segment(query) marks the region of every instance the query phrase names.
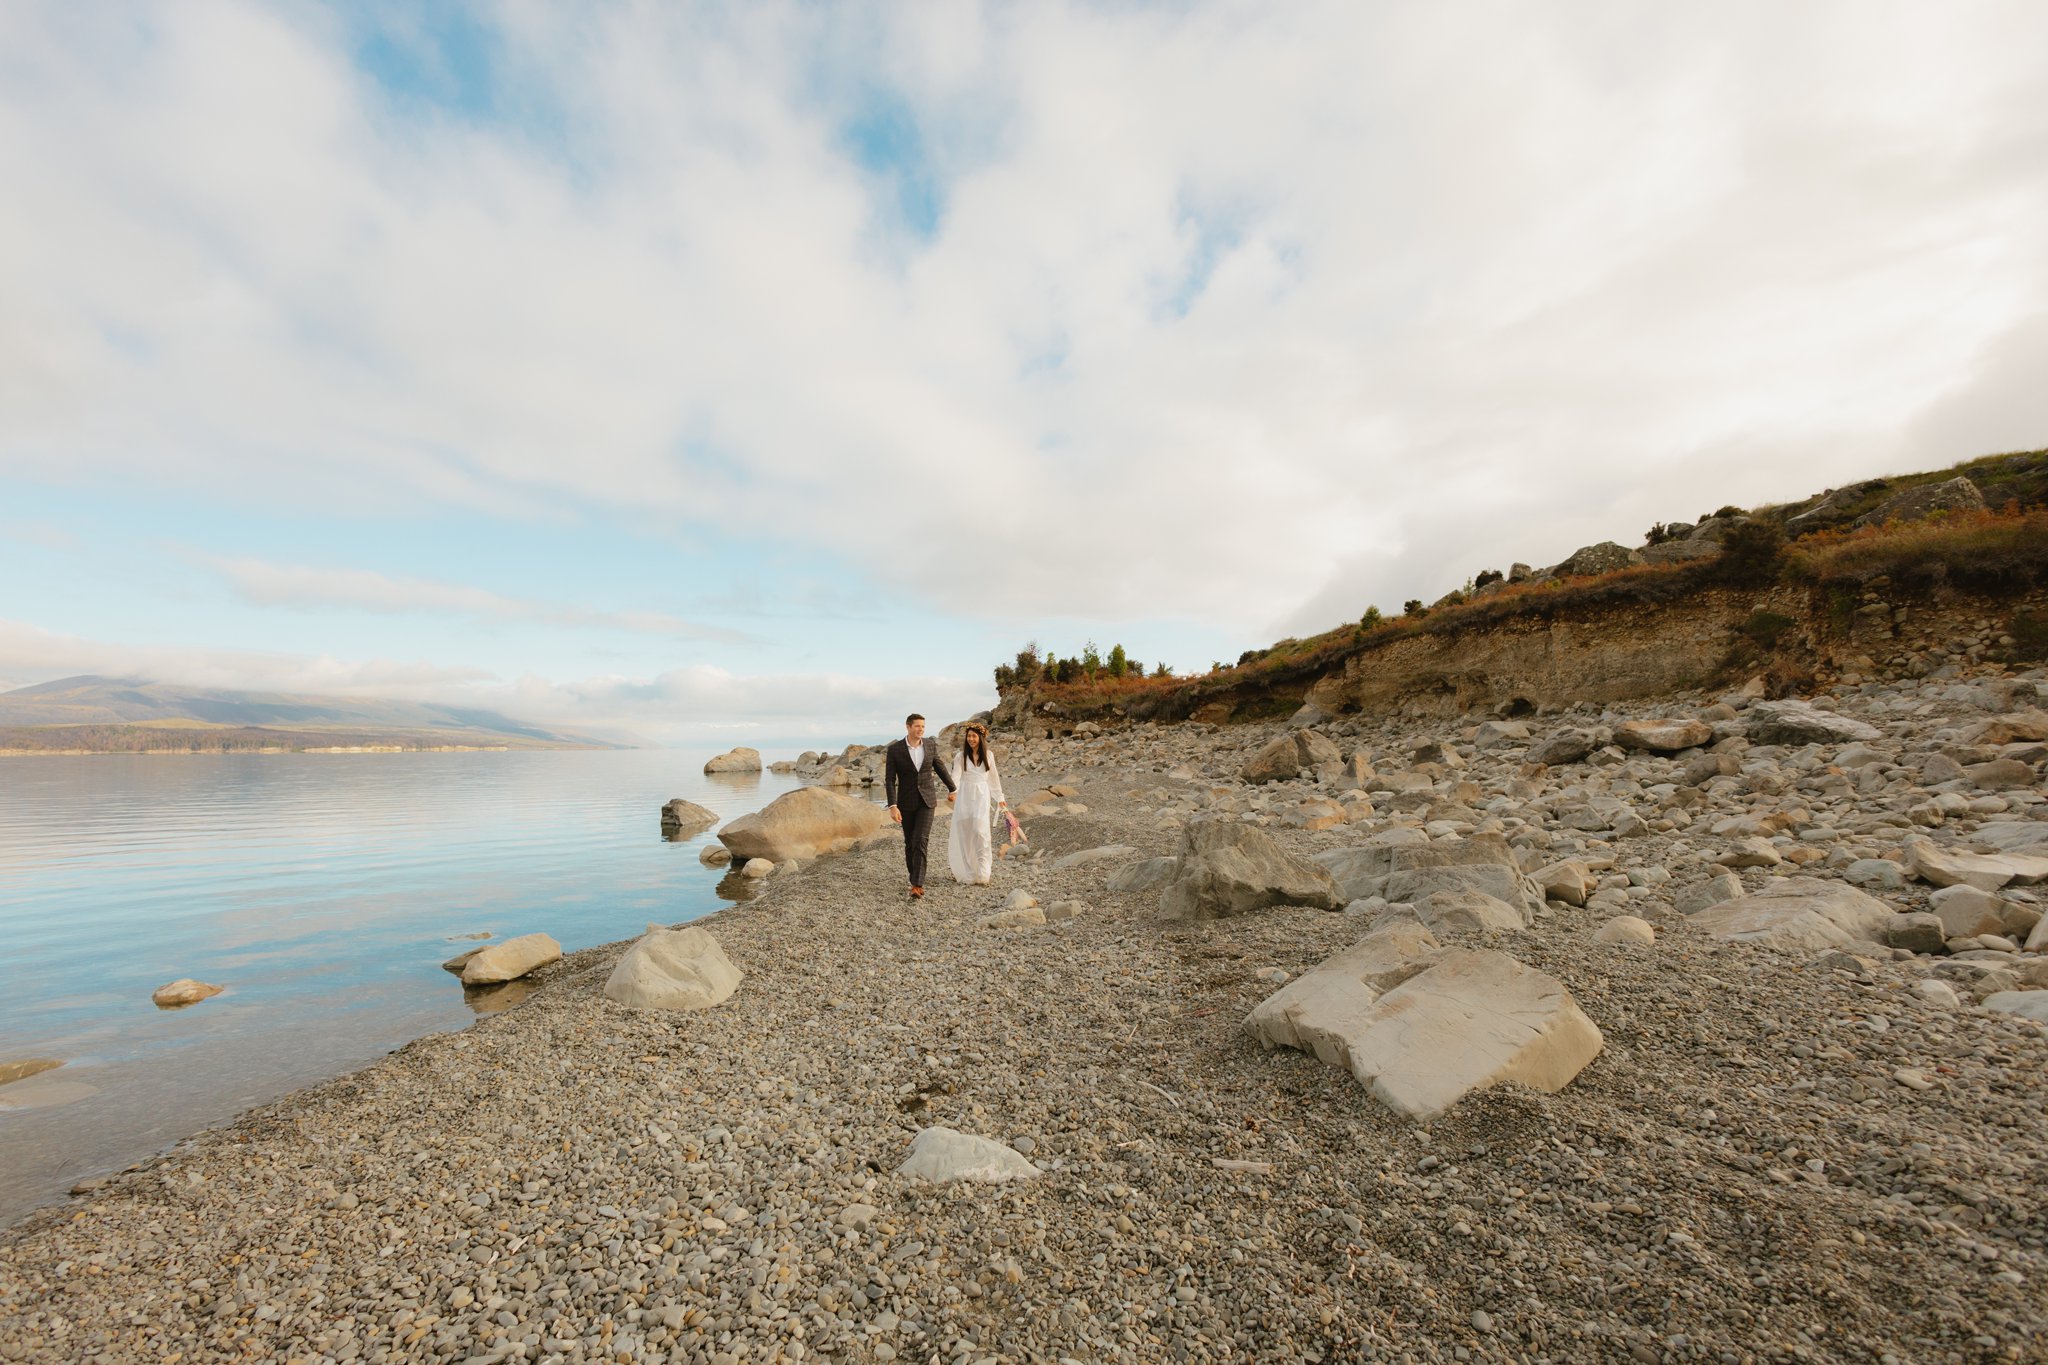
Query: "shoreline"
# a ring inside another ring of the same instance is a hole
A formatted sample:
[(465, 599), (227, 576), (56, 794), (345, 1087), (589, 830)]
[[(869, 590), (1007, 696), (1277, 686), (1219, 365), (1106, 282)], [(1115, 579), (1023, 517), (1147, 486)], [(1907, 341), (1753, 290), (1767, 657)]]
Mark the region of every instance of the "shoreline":
[[(2034, 1141), (2048, 1040), (2034, 1023), (1918, 996), (1911, 963), (1821, 969), (1812, 956), (1714, 941), (1650, 896), (1659, 942), (1647, 951), (1590, 944), (1611, 911), (1552, 902), (1539, 925), (1498, 945), (1565, 984), (1607, 1037), (1603, 1053), (1556, 1095), (1507, 1086), (1469, 1098), (1426, 1127), (1396, 1117), (1342, 1070), (1249, 1039), (1243, 1016), (1272, 990), (1258, 970), (1307, 971), (1363, 934), (1358, 916), (1287, 907), (1197, 924), (1162, 917), (1158, 893), (1108, 890), (1122, 866), (1172, 851), (1193, 809), (1245, 809), (1296, 852), (1343, 848), (1405, 816), (1391, 795), (1368, 827), (1292, 829), (1283, 818), (1303, 791), (1244, 788), (1229, 776), (1278, 726), (1220, 733), (1146, 729), (1054, 744), (998, 737), (1013, 797), (1035, 783), (1070, 782), (1084, 810), (1028, 820), (1036, 862), (998, 865), (994, 888), (958, 888), (941, 872), (913, 907), (894, 846), (821, 860), (699, 920), (747, 976), (732, 999), (703, 1014), (636, 1014), (598, 994), (625, 942), (582, 950), (543, 970), (528, 1002), (257, 1109), (0, 1234), (0, 1359), (648, 1360), (1454, 1359), (2018, 1359), (2039, 1344), (2047, 1158)], [(929, 1185), (898, 1173), (914, 1132), (937, 1123), (1014, 1145), (1044, 1173), (1006, 1186)], [(1514, 764), (1482, 751), (1430, 797), (1476, 812), (1516, 781)], [(1077, 918), (1014, 930), (976, 927), (1014, 889), (1087, 904)], [(1376, 754), (1445, 728), (1417, 721), (1362, 730)], [(1615, 857), (1678, 859), (1673, 835), (1614, 843)], [(1060, 869), (1059, 856), (1109, 844), (1132, 853)], [(1890, 1080), (1904, 1062), (1935, 1077), (1926, 1092)]]

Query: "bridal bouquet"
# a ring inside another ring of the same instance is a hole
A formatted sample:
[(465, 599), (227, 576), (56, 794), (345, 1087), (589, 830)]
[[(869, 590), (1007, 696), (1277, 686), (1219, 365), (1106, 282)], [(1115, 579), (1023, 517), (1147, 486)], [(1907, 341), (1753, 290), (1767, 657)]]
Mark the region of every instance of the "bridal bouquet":
[(1007, 836), (1007, 841), (1003, 847), (1002, 851), (1005, 856), (1010, 848), (1027, 841), (1026, 835), (1015, 815), (1006, 809), (999, 811)]

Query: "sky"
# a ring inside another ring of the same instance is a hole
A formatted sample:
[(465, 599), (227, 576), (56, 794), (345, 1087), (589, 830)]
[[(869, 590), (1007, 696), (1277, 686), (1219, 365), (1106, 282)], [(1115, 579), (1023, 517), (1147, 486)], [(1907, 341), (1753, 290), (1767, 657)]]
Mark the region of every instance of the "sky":
[(994, 702), (990, 670), (1029, 640), (1064, 654), (1091, 640), (1185, 672), (1502, 569), (1723, 506), (1793, 499), (1855, 479), (2048, 443), (2048, 9), (2036, 3), (1199, 3), (372, 3), (12, 0), (0, 20), (0, 688), (93, 671), (204, 685), (451, 701), (654, 744), (885, 738), (911, 708), (948, 720)]

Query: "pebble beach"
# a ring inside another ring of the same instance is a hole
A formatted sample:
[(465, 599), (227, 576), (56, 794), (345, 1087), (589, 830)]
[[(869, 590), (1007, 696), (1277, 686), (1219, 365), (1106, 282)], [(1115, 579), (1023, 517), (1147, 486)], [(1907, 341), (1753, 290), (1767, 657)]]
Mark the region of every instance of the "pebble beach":
[[(1903, 914), (1925, 912), (1933, 888), (1910, 876), (1909, 839), (1966, 849), (1982, 826), (2040, 819), (2040, 757), (2004, 745), (2033, 776), (1992, 794), (1920, 756), (1955, 750), (1986, 717), (2039, 705), (2039, 678), (1868, 683), (1824, 702), (1871, 725), (1877, 758), (1843, 768), (1839, 746), (1753, 745), (1707, 695), (1528, 721), (1529, 740), (1477, 743), (1469, 723), (1417, 719), (1328, 721), (1329, 739), (1392, 783), (1314, 774), (1252, 786), (1239, 773), (1286, 725), (1137, 727), (1057, 738), (996, 734), (1010, 792), (1061, 788), (1026, 807), (1030, 842), (977, 888), (936, 873), (923, 902), (905, 896), (900, 849), (885, 843), (775, 873), (755, 898), (701, 920), (745, 979), (724, 1004), (689, 1014), (626, 1010), (600, 992), (625, 942), (571, 954), (536, 973), (527, 1002), (206, 1131), (0, 1233), (0, 1359), (15, 1361), (582, 1362), (1539, 1361), (2024, 1361), (2048, 1357), (2048, 1150), (2041, 1141), (2048, 1026), (1981, 1001), (2048, 983), (2042, 953), (1999, 947), (1813, 953), (1714, 938), (1677, 909), (1685, 889), (1714, 877), (1841, 880), (1852, 863), (1905, 869), (1874, 893)], [(1190, 821), (1249, 822), (1304, 859), (1398, 827), (1441, 842), (1491, 832), (1536, 860), (1581, 858), (1599, 881), (1585, 904), (1550, 898), (1527, 930), (1484, 940), (1563, 984), (1605, 1039), (1598, 1056), (1557, 1093), (1497, 1085), (1420, 1124), (1391, 1111), (1346, 1071), (1249, 1035), (1244, 1019), (1275, 987), (1356, 942), (1383, 906), (1275, 906), (1216, 920), (1168, 916), (1157, 888), (1112, 890), (1136, 863), (1175, 854)], [(1528, 753), (1555, 729), (1717, 715), (1707, 749), (1739, 760), (1685, 780), (1698, 755), (1605, 748), (1542, 771)], [(931, 1183), (900, 1171), (916, 1133), (937, 1125), (1009, 1145), (1037, 1174), (999, 1184)], [(986, 924), (1019, 892), (1063, 913), (1045, 923)], [(1655, 927), (1651, 944), (1594, 940), (1623, 911)], [(1712, 834), (1716, 816), (1772, 816), (1760, 835)], [(1778, 853), (1724, 861), (1728, 848), (1760, 836)]]

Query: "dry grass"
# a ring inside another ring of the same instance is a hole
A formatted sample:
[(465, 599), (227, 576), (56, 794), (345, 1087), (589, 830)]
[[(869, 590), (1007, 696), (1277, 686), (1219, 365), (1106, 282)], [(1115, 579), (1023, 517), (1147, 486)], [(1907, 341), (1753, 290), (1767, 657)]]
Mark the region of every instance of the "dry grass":
[(1799, 539), (1786, 552), (1787, 578), (1823, 586), (1865, 585), (1882, 578), (1914, 587), (1944, 582), (1987, 588), (2025, 587), (2048, 579), (2048, 510), (2009, 509), (1948, 514), (1910, 523), (1897, 523), (1851, 531), (1823, 532)]
[[(1861, 499), (1871, 507), (1909, 487), (1968, 475), (2001, 510), (1941, 515), (1923, 521), (1801, 535), (1783, 548), (1761, 547), (1745, 565), (1724, 559), (1626, 568), (1600, 576), (1507, 585), (1477, 600), (1378, 621), (1373, 625), (1347, 624), (1308, 638), (1284, 640), (1235, 664), (1194, 676), (1110, 678), (1107, 674), (1062, 684), (1037, 683), (1034, 694), (1080, 716), (1119, 707), (1133, 714), (1190, 713), (1210, 699), (1286, 693), (1340, 667), (1348, 659), (1406, 638), (1481, 629), (1514, 620), (1548, 620), (1561, 613), (1671, 603), (1713, 585), (1734, 582), (1760, 588), (1776, 582), (1838, 591), (1887, 579), (1908, 590), (1950, 585), (1990, 591), (2023, 591), (2048, 580), (2048, 451), (1987, 456), (1940, 470), (1871, 480)], [(1768, 520), (1812, 503), (1759, 510)]]

